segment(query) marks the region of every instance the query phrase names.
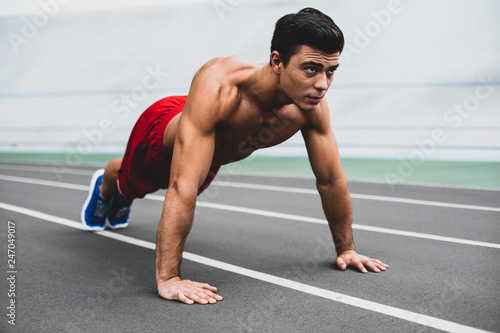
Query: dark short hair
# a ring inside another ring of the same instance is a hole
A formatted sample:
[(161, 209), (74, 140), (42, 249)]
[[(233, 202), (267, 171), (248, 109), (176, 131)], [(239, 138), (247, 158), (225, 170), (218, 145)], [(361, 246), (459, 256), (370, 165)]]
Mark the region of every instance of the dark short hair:
[(285, 15), (277, 21), (271, 44), (271, 53), (275, 50), (279, 52), (282, 62), (286, 66), (292, 56), (297, 52), (297, 48), (302, 45), (306, 45), (319, 50), (328, 54), (338, 52), (342, 52), (344, 45), (344, 37), (342, 32), (330, 17), (318, 10), (313, 8), (305, 8), (296, 13)]

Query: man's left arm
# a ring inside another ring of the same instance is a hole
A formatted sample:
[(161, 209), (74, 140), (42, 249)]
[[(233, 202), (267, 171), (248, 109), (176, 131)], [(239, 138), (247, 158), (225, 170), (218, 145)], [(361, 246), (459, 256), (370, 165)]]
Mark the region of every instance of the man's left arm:
[(358, 254), (355, 250), (352, 232), (352, 206), (346, 177), (342, 167), (335, 137), (330, 124), (330, 118), (327, 103), (323, 100), (313, 114), (308, 125), (301, 130), (305, 141), (311, 166), (316, 178), (317, 189), (320, 195), (324, 212), (330, 228), (337, 252), (335, 263), (341, 270), (345, 270), (349, 265), (358, 268), (361, 272), (366, 273), (368, 268), (376, 273), (385, 270), (388, 266), (380, 261)]

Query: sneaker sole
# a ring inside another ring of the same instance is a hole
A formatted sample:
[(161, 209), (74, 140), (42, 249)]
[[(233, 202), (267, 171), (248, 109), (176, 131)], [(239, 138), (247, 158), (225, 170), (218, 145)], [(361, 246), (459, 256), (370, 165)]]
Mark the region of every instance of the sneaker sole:
[(102, 226), (94, 226), (88, 225), (85, 221), (85, 211), (90, 201), (95, 188), (96, 181), (99, 176), (103, 175), (104, 171), (104, 169), (98, 169), (93, 175), (90, 184), (90, 188), (88, 196), (82, 208), (81, 213), (81, 221), (84, 226), (86, 230), (93, 231), (100, 231), (105, 230), (105, 225), (101, 227)]
[(113, 229), (113, 230), (126, 228), (128, 225), (128, 221), (127, 223), (123, 223), (114, 225), (114, 226), (109, 223), (109, 222), (108, 220), (106, 225), (111, 229)]

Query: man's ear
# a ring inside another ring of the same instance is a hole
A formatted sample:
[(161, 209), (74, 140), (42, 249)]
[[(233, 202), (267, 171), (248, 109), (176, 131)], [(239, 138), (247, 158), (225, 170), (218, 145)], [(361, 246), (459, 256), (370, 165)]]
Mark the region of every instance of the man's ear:
[(279, 75), (281, 74), (281, 69), (283, 64), (281, 60), (281, 57), (278, 51), (277, 52), (276, 50), (271, 53), (271, 57), (270, 62), (272, 68), (275, 73)]

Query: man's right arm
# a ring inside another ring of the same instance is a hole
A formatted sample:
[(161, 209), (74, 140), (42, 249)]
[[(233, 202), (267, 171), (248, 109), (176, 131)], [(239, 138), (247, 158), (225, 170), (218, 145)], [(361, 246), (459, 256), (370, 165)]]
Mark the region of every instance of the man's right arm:
[(165, 199), (164, 206), (158, 229), (156, 247), (156, 277), (159, 296), (171, 300), (179, 300), (188, 304), (196, 302), (201, 304), (214, 303), (222, 298), (214, 293), (217, 289), (207, 284), (180, 279), (180, 266), (184, 244), (191, 227), (195, 208), (198, 189), (206, 178), (212, 162), (215, 144), (215, 128), (219, 119), (220, 105), (218, 99), (220, 95), (219, 87), (212, 82), (207, 84), (210, 74), (202, 72), (194, 78), (186, 104), (179, 122), (173, 153), (169, 188)]

